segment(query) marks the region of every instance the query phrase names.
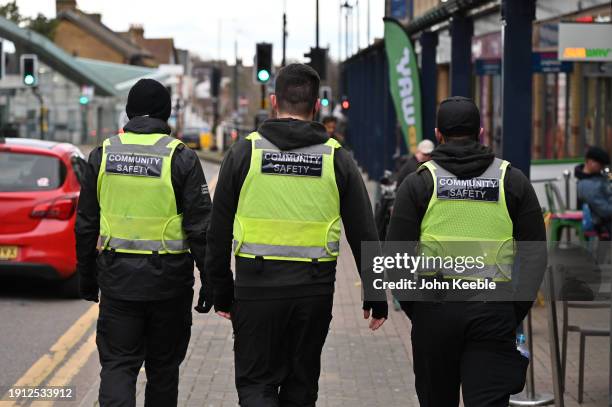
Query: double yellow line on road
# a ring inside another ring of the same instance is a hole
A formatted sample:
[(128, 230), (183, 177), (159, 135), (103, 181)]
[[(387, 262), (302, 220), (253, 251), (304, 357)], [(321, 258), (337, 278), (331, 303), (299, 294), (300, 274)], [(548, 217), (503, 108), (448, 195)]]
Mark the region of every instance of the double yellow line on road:
[[(98, 318), (99, 308), (97, 303), (89, 307), (85, 313), (61, 336), (49, 350), (49, 352), (40, 357), (12, 387), (34, 387), (42, 385), (57, 368), (55, 374), (46, 382), (44, 386), (67, 386), (82, 368), (96, 349), (95, 332), (90, 335), (70, 358), (58, 368), (73, 348), (81, 341), (83, 337), (90, 329)], [(0, 407), (17, 407), (23, 404), (18, 401), (0, 401)], [(209, 190), (212, 197), (216, 187), (218, 178), (216, 175), (209, 184)], [(38, 407), (49, 407), (55, 404), (51, 401), (39, 401), (34, 404)], [(7, 395), (3, 398), (7, 400)], [(32, 400), (24, 400), (27, 402)]]
[[(50, 375), (64, 360), (72, 348), (81, 341), (86, 332), (88, 332), (97, 319), (99, 310), (98, 304), (94, 304), (61, 336), (49, 350), (49, 352), (40, 357), (12, 387), (22, 387), (27, 386), (31, 387), (40, 386)], [(74, 360), (76, 356), (85, 356), (83, 363), (88, 359), (91, 354), (95, 349), (95, 333), (93, 333), (84, 344), (79, 351), (88, 345), (81, 354), (75, 353), (68, 361), (50, 380), (48, 385), (55, 385), (60, 386), (67, 385), (80, 368), (71, 373), (67, 374), (66, 368), (72, 364), (76, 364)], [(8, 407), (19, 406), (20, 402), (8, 402), (10, 403), (0, 405)], [(59, 384), (60, 382), (65, 382), (68, 377), (68, 382)], [(37, 403), (38, 406), (42, 404)], [(52, 384), (54, 382), (58, 384)]]

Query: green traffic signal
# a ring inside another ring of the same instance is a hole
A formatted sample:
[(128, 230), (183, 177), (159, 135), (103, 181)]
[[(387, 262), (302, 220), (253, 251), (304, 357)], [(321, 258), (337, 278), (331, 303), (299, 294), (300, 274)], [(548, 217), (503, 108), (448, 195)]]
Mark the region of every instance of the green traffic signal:
[(270, 72), (264, 69), (263, 69), (259, 71), (258, 70), (257, 77), (260, 82), (267, 82), (270, 78)]
[(28, 74), (24, 76), (23, 81), (25, 85), (29, 86), (33, 86), (35, 83), (35, 79), (33, 75), (29, 74)]
[(324, 98), (322, 99), (321, 100), (321, 106), (325, 107), (329, 106), (329, 100), (325, 98)]
[(79, 103), (82, 105), (87, 105), (89, 102), (89, 98), (86, 96), (81, 96), (79, 99)]

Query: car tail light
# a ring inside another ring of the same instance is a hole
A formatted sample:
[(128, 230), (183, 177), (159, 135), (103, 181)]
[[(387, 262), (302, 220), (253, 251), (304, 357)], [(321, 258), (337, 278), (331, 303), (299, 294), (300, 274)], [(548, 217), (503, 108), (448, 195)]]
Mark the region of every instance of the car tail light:
[(67, 220), (71, 218), (76, 208), (77, 200), (77, 196), (64, 196), (48, 201), (37, 204), (29, 215), (34, 218), (43, 218), (52, 219)]

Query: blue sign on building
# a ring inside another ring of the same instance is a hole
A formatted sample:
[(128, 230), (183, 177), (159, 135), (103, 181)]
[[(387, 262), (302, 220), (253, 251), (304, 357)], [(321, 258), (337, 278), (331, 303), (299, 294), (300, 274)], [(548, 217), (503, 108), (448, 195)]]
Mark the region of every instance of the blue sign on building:
[(560, 61), (556, 52), (534, 52), (532, 55), (532, 69), (534, 73), (557, 73), (561, 72), (568, 73), (572, 72), (573, 68), (573, 63), (570, 61)]
[[(532, 55), (532, 69), (533, 73), (560, 73), (558, 72), (571, 73), (573, 70), (573, 62), (558, 60), (557, 52), (534, 52)], [(501, 75), (502, 67), (501, 59), (477, 59), (474, 63), (474, 70), (476, 75), (478, 76), (493, 75), (491, 76)]]
[(390, 16), (395, 19), (402, 20), (408, 17), (408, 0), (390, 0)]
[(501, 75), (501, 59), (479, 59), (475, 61), (474, 68), (477, 76), (494, 75), (492, 76)]

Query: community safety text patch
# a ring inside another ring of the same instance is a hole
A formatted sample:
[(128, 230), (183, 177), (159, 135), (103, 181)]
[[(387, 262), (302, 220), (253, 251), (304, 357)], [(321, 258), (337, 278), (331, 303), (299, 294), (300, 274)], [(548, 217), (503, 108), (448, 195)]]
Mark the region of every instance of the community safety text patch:
[(437, 198), (449, 200), (467, 200), (493, 202), (498, 202), (499, 198), (499, 180), (491, 178), (477, 178), (464, 180), (452, 177), (437, 177)]
[(151, 177), (160, 177), (162, 169), (163, 161), (163, 157), (155, 157), (138, 154), (108, 154), (106, 160), (106, 172), (109, 173), (125, 175)]
[(322, 173), (323, 158), (322, 154), (288, 152), (267, 151), (262, 151), (262, 164), (261, 169), (262, 173), (279, 175), (300, 176), (321, 177)]

